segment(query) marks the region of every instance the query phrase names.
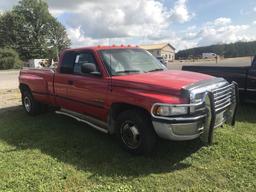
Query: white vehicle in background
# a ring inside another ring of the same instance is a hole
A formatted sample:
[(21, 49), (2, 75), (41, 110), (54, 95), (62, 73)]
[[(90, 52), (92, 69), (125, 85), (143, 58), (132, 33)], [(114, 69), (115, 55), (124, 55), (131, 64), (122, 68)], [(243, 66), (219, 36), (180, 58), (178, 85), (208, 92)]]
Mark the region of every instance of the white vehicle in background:
[(205, 59), (213, 59), (217, 57), (218, 55), (214, 53), (202, 53), (202, 58)]
[(44, 68), (48, 68), (52, 66), (53, 66), (54, 62), (53, 60), (45, 59), (32, 59), (28, 61), (28, 67), (31, 68), (41, 69)]

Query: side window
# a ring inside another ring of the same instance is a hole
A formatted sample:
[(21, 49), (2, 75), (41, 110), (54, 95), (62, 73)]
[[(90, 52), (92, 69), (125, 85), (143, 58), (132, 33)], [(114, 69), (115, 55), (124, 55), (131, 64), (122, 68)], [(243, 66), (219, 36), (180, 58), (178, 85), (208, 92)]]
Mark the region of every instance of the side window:
[(95, 59), (93, 54), (90, 52), (82, 52), (84, 53), (80, 53), (76, 55), (74, 67), (74, 73), (77, 74), (84, 74), (81, 69), (82, 65), (85, 64), (95, 67), (95, 72), (99, 72), (99, 70)]
[(74, 64), (76, 53), (71, 51), (69, 52), (64, 53), (62, 60), (60, 71), (62, 73), (68, 74), (72, 74), (73, 72)]

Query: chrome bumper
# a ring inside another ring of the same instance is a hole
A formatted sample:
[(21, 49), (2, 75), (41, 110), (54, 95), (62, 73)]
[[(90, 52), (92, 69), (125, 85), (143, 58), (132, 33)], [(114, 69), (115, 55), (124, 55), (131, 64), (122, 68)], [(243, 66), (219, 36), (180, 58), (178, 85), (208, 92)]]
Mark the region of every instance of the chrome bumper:
[[(190, 140), (197, 138), (206, 134), (205, 138), (206, 142), (211, 142), (212, 135), (213, 133), (213, 129), (223, 125), (225, 123), (233, 125), (235, 124), (235, 118), (239, 99), (238, 96), (238, 87), (236, 83), (231, 83), (230, 88), (232, 85), (232, 95), (230, 99), (230, 104), (227, 104), (221, 108), (220, 107), (216, 108), (216, 102), (214, 102), (214, 92), (208, 92), (209, 97), (211, 102), (211, 106), (207, 112), (205, 100), (203, 102), (196, 104), (188, 104), (182, 105), (189, 107), (190, 111), (190, 115), (179, 117), (160, 117), (152, 115), (152, 120), (155, 131), (159, 137), (166, 139), (179, 141)], [(207, 121), (211, 123), (206, 124)]]

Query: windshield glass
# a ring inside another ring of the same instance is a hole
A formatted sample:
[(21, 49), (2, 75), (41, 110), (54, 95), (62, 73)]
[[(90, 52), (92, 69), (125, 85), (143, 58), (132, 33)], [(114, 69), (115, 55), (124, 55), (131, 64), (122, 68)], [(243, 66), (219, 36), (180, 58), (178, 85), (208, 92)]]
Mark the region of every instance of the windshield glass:
[(142, 49), (113, 49), (111, 50), (104, 50), (100, 51), (100, 54), (104, 63), (107, 67), (109, 71), (112, 76), (117, 76), (131, 74), (145, 73), (150, 72), (157, 71), (161, 71), (167, 69), (162, 65), (160, 61), (159, 61), (152, 55), (148, 52)]

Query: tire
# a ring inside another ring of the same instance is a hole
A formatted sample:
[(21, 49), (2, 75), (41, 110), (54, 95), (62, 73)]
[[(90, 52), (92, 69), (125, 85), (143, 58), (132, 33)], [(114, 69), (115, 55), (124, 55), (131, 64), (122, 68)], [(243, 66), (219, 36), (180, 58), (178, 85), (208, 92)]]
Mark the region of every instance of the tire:
[(142, 111), (138, 110), (127, 110), (129, 111), (122, 112), (118, 117), (116, 123), (116, 127), (117, 135), (122, 147), (129, 152), (136, 155), (140, 155), (144, 154), (145, 155), (149, 154), (153, 152), (156, 145), (157, 139), (157, 137), (152, 124), (150, 117)]
[(26, 90), (23, 92), (22, 93), (22, 103), (24, 111), (28, 114), (32, 116), (33, 116), (37, 115), (41, 113), (43, 109), (42, 105), (38, 102), (34, 100), (32, 95), (30, 91)]

